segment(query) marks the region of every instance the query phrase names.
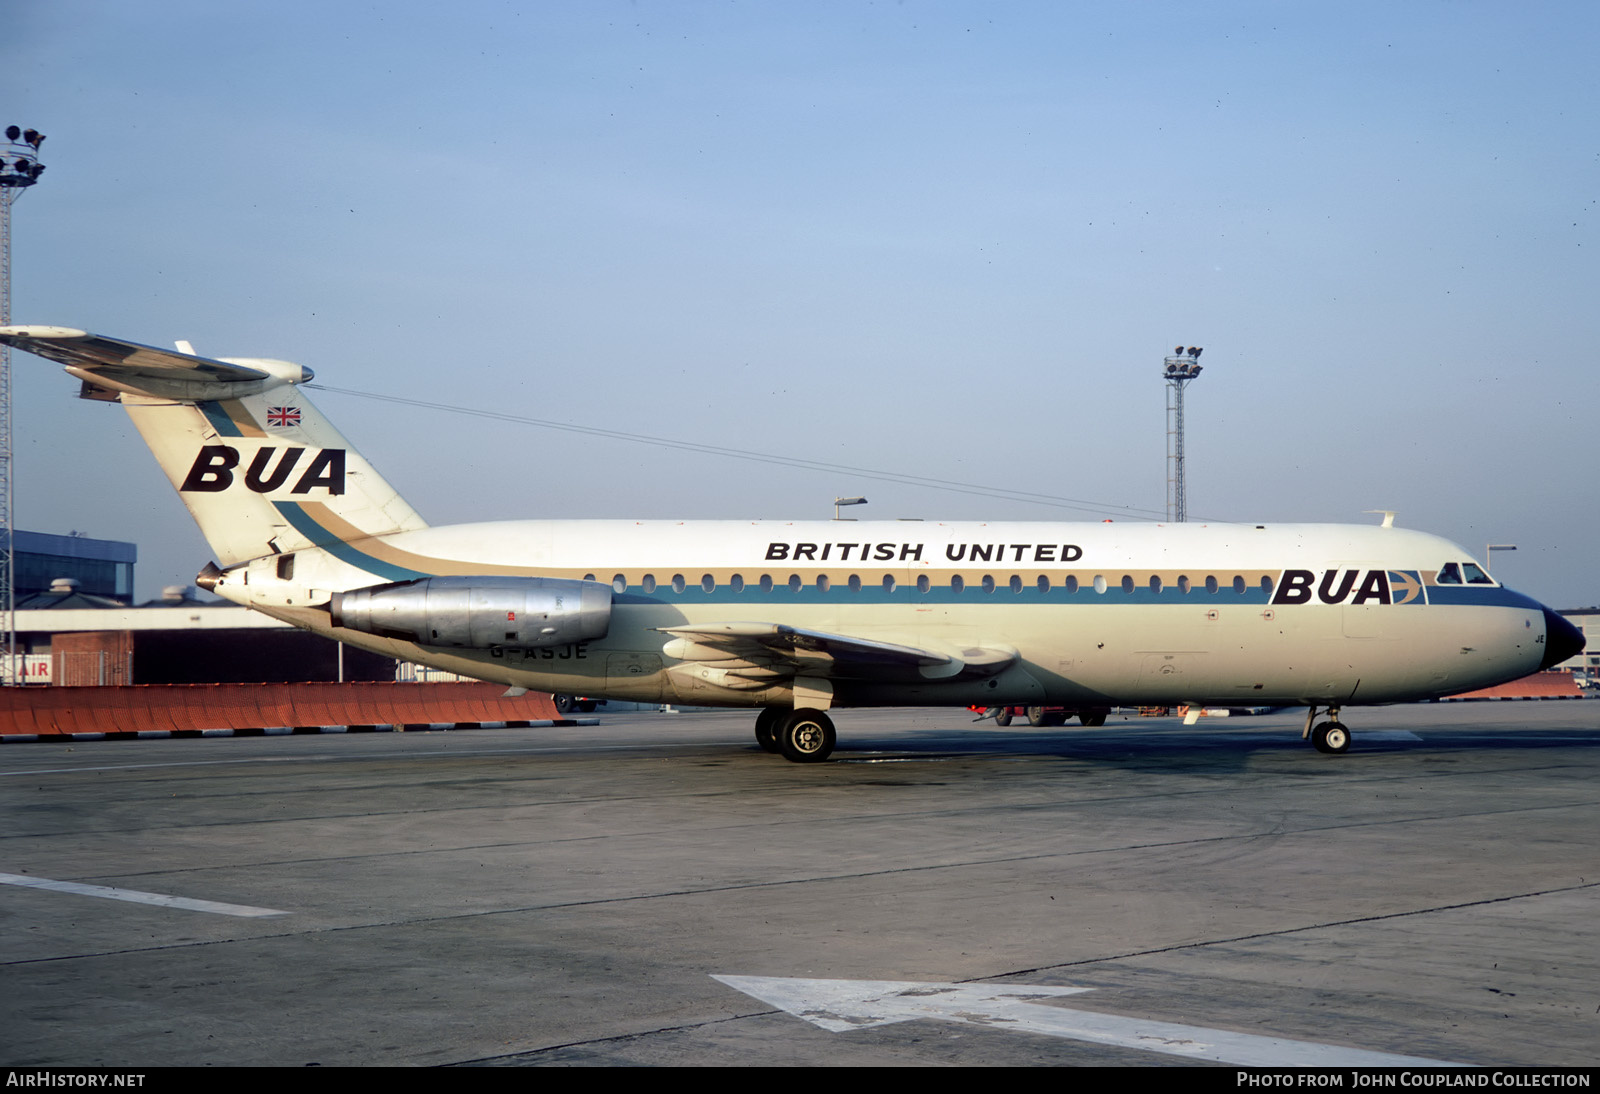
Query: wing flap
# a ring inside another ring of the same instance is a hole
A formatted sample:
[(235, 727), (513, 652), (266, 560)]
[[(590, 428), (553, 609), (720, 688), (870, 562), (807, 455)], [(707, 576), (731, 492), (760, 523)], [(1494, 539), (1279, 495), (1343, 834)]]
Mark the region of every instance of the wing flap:
[(734, 622), (658, 629), (663, 632), (756, 664), (776, 659), (810, 667), (839, 666), (861, 669), (876, 667), (924, 668), (949, 665), (954, 659), (948, 655), (918, 648), (777, 624)]
[(962, 650), (959, 655), (929, 649), (772, 623), (728, 622), (656, 629), (673, 637), (662, 650), (669, 657), (694, 664), (720, 678), (741, 678), (766, 682), (778, 677), (800, 676), (848, 679), (892, 679), (910, 676), (944, 680), (960, 675), (984, 677), (998, 673), (1015, 661), (1018, 655), (1014, 649), (983, 647)]

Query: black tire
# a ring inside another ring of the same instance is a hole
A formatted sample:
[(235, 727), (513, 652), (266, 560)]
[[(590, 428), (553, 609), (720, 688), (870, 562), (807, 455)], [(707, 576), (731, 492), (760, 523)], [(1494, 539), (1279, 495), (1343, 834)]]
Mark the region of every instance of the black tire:
[(1046, 713), (1044, 724), (1050, 727), (1056, 727), (1063, 726), (1069, 718), (1069, 713), (1062, 711), (1055, 711)]
[(1086, 727), (1103, 727), (1109, 714), (1109, 710), (1097, 709), (1081, 711), (1078, 716), (1081, 724)]
[(1048, 716), (1043, 707), (1030, 706), (1024, 709), (1029, 725), (1037, 728), (1049, 725)]
[(1349, 750), (1350, 736), (1348, 729), (1341, 723), (1330, 721), (1318, 724), (1312, 731), (1312, 744), (1318, 751), (1329, 754), (1342, 754)]
[(552, 697), (556, 711), (563, 716), (571, 712), (574, 704), (574, 700), (573, 696), (565, 694), (555, 694)]
[(1012, 724), (1013, 718), (1012, 708), (1008, 707), (1000, 707), (995, 717), (996, 724), (1001, 727), (1007, 727)]
[(796, 763), (817, 763), (825, 761), (831, 754), (837, 741), (833, 723), (823, 711), (807, 708), (799, 708), (790, 713), (780, 724), (777, 734), (779, 750), (786, 759)]
[(777, 733), (778, 726), (788, 713), (785, 709), (777, 707), (764, 708), (756, 719), (755, 728), (756, 741), (763, 751), (776, 755), (780, 751)]

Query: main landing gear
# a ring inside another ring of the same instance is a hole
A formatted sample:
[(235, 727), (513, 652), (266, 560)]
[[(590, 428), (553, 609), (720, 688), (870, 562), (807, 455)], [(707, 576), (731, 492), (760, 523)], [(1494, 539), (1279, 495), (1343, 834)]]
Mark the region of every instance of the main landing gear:
[(792, 763), (821, 763), (830, 756), (836, 744), (836, 733), (831, 719), (822, 711), (809, 708), (788, 709), (779, 707), (763, 708), (756, 721), (755, 732), (757, 742), (764, 751), (781, 754)]
[(1309, 709), (1303, 738), (1309, 738), (1313, 746), (1320, 752), (1331, 754), (1341, 754), (1349, 750), (1351, 738), (1348, 728), (1338, 721), (1339, 709), (1336, 705), (1326, 709), (1329, 720), (1313, 725), (1317, 714), (1317, 707), (1313, 705)]

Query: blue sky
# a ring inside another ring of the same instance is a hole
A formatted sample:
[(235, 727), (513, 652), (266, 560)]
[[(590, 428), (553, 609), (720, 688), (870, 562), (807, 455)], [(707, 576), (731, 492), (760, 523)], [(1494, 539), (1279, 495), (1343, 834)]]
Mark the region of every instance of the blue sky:
[[(833, 496), (866, 494), (875, 518), (1121, 519), (1165, 506), (1163, 354), (1179, 343), (1206, 346), (1205, 373), (1188, 391), (1191, 517), (1257, 521), (1368, 521), (1371, 508), (1465, 544), (1518, 543), (1493, 561), (1502, 579), (1559, 607), (1600, 603), (1593, 483), (1600, 91), (1591, 71), (1600, 11), (1594, 4), (976, 3), (166, 3), (13, 0), (0, 49), (0, 99), (13, 122), (45, 131), (45, 177), (15, 206), (13, 316), (161, 344), (186, 337), (204, 354), (284, 357), (311, 366), (327, 385), (1096, 502), (1079, 511), (665, 449), (320, 393), (315, 400), (432, 523), (511, 517), (827, 517)], [(119, 410), (73, 400), (75, 381), (14, 354), (19, 525), (138, 541), (140, 595), (192, 577), (209, 553)]]

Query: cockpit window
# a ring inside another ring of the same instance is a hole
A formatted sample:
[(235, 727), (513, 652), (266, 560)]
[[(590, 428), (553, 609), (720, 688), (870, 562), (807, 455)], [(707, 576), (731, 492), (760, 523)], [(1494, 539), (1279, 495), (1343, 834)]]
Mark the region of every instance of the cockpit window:
[(1436, 582), (1441, 585), (1450, 584), (1457, 585), (1463, 583), (1458, 564), (1454, 562), (1450, 562), (1443, 565), (1437, 575)]
[(1478, 584), (1491, 585), (1494, 581), (1478, 566), (1470, 561), (1462, 564), (1466, 582), (1470, 584)]

